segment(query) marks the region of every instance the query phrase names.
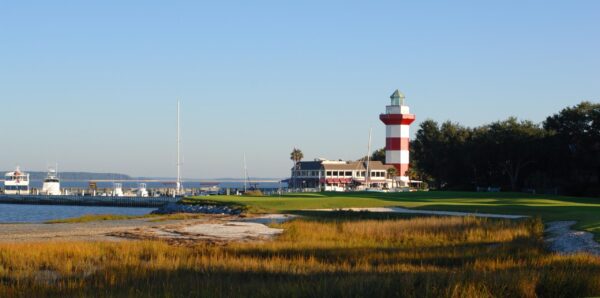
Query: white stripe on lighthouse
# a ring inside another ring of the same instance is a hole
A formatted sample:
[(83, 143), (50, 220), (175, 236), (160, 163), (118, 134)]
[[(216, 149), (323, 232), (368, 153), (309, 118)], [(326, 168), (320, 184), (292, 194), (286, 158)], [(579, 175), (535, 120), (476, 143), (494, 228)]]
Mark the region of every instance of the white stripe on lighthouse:
[(410, 136), (410, 126), (408, 125), (400, 125), (400, 136), (398, 137), (405, 138), (409, 138)]
[(401, 130), (401, 125), (387, 125), (386, 128), (386, 137), (389, 138), (400, 138), (402, 133)]
[(400, 150), (387, 150), (386, 153), (386, 164), (401, 164), (402, 158), (402, 154)]
[(407, 150), (401, 150), (400, 153), (400, 160), (399, 164), (409, 164), (409, 151)]

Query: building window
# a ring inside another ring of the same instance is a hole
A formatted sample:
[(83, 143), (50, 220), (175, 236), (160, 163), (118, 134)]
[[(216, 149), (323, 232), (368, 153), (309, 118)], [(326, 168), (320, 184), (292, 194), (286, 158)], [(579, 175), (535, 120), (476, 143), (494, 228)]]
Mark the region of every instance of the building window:
[(352, 176), (352, 172), (350, 171), (346, 171), (345, 174), (346, 177), (351, 177)]
[(332, 176), (332, 171), (326, 171), (326, 176)]

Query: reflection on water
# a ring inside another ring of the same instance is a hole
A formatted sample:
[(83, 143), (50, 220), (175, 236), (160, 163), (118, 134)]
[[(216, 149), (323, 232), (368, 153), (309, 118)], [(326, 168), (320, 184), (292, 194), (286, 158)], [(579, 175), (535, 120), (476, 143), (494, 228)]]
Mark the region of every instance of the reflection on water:
[(157, 208), (112, 207), (80, 206), (50, 205), (30, 205), (8, 204), (0, 204), (0, 223), (39, 223), (51, 220), (78, 217), (89, 214), (104, 214), (127, 215), (143, 215), (148, 214)]

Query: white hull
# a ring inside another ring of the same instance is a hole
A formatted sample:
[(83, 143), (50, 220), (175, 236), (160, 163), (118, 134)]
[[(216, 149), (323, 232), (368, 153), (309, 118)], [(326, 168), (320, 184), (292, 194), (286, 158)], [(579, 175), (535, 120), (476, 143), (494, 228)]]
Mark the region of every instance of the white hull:
[(41, 194), (46, 195), (51, 195), (53, 196), (62, 195), (60, 188), (60, 183), (58, 182), (44, 182), (43, 185), (41, 192)]

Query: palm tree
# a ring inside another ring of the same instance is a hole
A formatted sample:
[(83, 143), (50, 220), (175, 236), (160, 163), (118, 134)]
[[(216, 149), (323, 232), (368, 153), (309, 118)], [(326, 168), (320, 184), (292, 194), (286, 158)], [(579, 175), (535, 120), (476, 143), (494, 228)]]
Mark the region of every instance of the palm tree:
[(387, 171), (388, 177), (392, 179), (392, 188), (396, 187), (395, 186), (395, 180), (397, 176), (397, 169), (394, 167), (387, 169)]
[(295, 147), (291, 153), (290, 158), (294, 163), (295, 165), (300, 161), (302, 160), (304, 156), (301, 150), (296, 148)]
[[(290, 155), (290, 159), (294, 162), (294, 170), (297, 170), (298, 167), (298, 163), (302, 160), (304, 156), (301, 150), (294, 147), (294, 148)], [(295, 178), (294, 178), (292, 182), (292, 183), (296, 188)], [(294, 175), (293, 175), (294, 177), (296, 176)]]

